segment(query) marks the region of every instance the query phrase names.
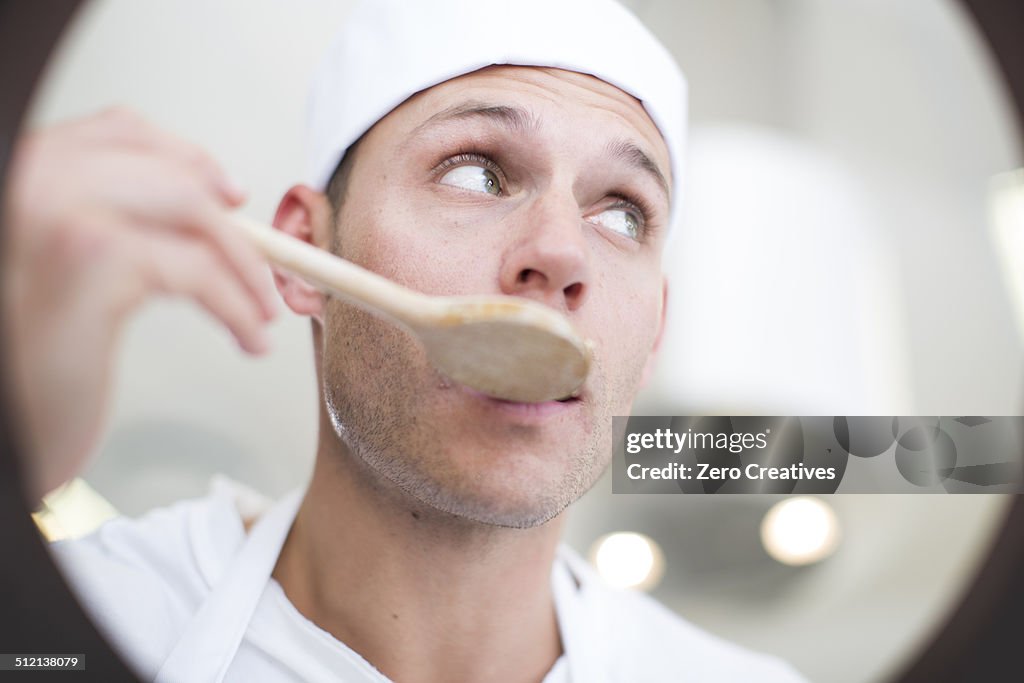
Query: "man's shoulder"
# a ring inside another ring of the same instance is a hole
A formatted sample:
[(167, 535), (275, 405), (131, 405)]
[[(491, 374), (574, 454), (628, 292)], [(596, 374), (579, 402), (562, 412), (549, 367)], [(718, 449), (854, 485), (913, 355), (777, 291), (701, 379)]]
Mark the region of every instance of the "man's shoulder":
[(788, 663), (776, 657), (752, 651), (701, 629), (642, 592), (616, 589), (606, 585), (586, 562), (570, 551), (567, 557), (573, 572), (581, 581), (591, 615), (607, 627), (604, 639), (612, 654), (609, 664), (613, 669), (621, 668), (622, 680), (638, 681), (695, 680), (717, 683), (736, 683), (754, 681), (761, 683), (807, 683)]
[(231, 487), (215, 482), (208, 495), (155, 509), (138, 518), (118, 517), (107, 522), (90, 534), (81, 538), (54, 542), (50, 546), (51, 553), (71, 587), (100, 629), (144, 670), (157, 666), (208, 593), (212, 584), (244, 539), (244, 530)]
[(148, 577), (161, 583), (184, 588), (197, 581), (208, 583), (223, 570), (224, 564), (244, 538), (244, 530), (235, 500), (233, 485), (215, 481), (207, 495), (154, 509), (137, 518), (117, 517), (105, 523), (93, 532), (80, 538), (54, 542), (49, 546), (60, 567), (75, 579), (84, 574), (89, 578), (104, 579), (100, 566), (106, 572), (122, 572), (142, 578)]

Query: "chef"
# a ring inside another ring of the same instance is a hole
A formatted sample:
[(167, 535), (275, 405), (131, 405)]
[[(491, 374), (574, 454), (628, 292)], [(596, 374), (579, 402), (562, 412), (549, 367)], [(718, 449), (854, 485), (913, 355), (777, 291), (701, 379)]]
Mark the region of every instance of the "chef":
[[(309, 486), (267, 506), (233, 484), (217, 484), (207, 497), (156, 510), (137, 520), (114, 520), (84, 539), (54, 545), (60, 564), (101, 628), (145, 679), (168, 683), (219, 681), (613, 682), (673, 681), (786, 683), (802, 680), (786, 665), (703, 632), (641, 594), (610, 590), (560, 539), (565, 509), (591, 487), (611, 461), (611, 416), (625, 414), (650, 369), (663, 329), (666, 287), (659, 261), (681, 203), (686, 83), (670, 55), (630, 13), (611, 0), (521, 0), (515, 3), (366, 1), (355, 9), (314, 78), (310, 100), (308, 177), (285, 194), (274, 217), (275, 228), (426, 294), (499, 294), (529, 298), (557, 310), (594, 344), (594, 367), (578, 397), (535, 404), (501, 401), (458, 385), (436, 372), (410, 335), (281, 271), (273, 279), (286, 308), (309, 319), (320, 391), (320, 424), (314, 471)], [(266, 352), (263, 329), (277, 308), (260, 258), (227, 230), (222, 216), (245, 198), (209, 157), (126, 112), (116, 111), (35, 134), (18, 146), (7, 214), (14, 234), (7, 283), (14, 382), (32, 452), (28, 480), (36, 496), (74, 475), (100, 433), (118, 335), (130, 312), (156, 293), (191, 297), (225, 324), (247, 352)]]

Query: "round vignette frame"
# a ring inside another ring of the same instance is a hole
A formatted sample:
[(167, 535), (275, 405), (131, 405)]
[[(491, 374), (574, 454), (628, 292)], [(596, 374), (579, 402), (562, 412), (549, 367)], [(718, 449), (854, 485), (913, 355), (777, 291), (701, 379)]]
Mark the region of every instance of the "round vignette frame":
[[(60, 576), (30, 518), (30, 504), (22, 486), (14, 407), (5, 382), (0, 385), (0, 548), (17, 562), (0, 562), (0, 597), (4, 615), (0, 620), (0, 642), (6, 652), (39, 653), (84, 653), (87, 666), (84, 680), (131, 681), (139, 680), (97, 631)], [(1018, 581), (1024, 574), (1024, 494), (1015, 497), (987, 557), (945, 624), (937, 628), (932, 639), (913, 655), (893, 683), (952, 683), (956, 681), (999, 681), (1024, 679), (1024, 665), (1020, 659), (1018, 634), (1024, 631), (1024, 585)], [(0, 191), (20, 123), (49, 54), (83, 0), (50, 0), (43, 2), (0, 0), (0, 82), (5, 96), (0, 100)], [(1024, 152), (1024, 43), (1018, 27), (1024, 27), (1024, 4), (1016, 0), (957, 0), (989, 47), (992, 63), (1001, 70), (1008, 98), (1014, 108), (1020, 154)], [(6, 358), (2, 346), (5, 336), (0, 333), (0, 358)], [(0, 250), (3, 246), (4, 226), (0, 225)]]

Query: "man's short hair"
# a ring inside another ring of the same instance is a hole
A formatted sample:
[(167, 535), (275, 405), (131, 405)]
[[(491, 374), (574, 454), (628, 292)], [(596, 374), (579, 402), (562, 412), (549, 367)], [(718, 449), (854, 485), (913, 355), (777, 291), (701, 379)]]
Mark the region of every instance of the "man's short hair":
[(331, 251), (338, 253), (340, 245), (340, 230), (338, 224), (341, 209), (347, 194), (350, 178), (355, 162), (359, 146), (364, 136), (362, 136), (347, 148), (329, 180), (325, 192), (326, 196), (331, 207), (332, 227)]

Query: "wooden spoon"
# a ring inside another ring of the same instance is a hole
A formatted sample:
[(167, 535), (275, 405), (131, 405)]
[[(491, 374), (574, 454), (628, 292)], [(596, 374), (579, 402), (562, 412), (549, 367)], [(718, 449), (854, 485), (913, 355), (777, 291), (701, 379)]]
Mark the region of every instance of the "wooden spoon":
[(336, 256), (240, 214), (232, 214), (231, 219), (273, 263), (300, 276), (316, 286), (406, 328), (424, 344), (429, 361), (447, 377), (493, 397), (519, 402), (539, 402), (569, 397), (580, 388), (588, 373), (591, 357), (589, 344), (582, 340), (564, 317), (547, 307), (527, 299), (505, 296), (469, 296), (451, 297), (429, 296), (409, 289)]

